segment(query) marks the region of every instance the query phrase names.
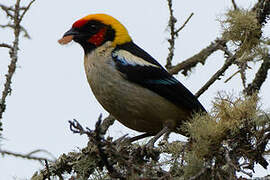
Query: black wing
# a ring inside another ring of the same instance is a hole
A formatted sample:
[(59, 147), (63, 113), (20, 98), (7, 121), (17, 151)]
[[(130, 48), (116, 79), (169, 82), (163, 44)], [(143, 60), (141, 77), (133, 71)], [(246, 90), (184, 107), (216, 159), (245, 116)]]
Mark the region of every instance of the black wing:
[(123, 45), (119, 46), (113, 51), (112, 56), (116, 64), (117, 69), (121, 72), (126, 75), (126, 78), (130, 81), (138, 84), (153, 91), (163, 97), (180, 107), (185, 108), (191, 111), (205, 111), (204, 107), (200, 103), (197, 99), (189, 90), (170, 74), (152, 57), (146, 52), (132, 42), (130, 42)]

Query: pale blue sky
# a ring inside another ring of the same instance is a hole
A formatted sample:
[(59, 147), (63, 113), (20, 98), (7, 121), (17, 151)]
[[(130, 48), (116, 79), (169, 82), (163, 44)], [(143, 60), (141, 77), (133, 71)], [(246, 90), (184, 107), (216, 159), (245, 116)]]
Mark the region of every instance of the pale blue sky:
[[(120, 0), (109, 1), (104, 0), (92, 1), (79, 0), (75, 1), (41, 1), (37, 0), (25, 17), (23, 24), (29, 32), (32, 38), (31, 40), (21, 39), (18, 66), (12, 85), (12, 95), (7, 100), (7, 109), (3, 118), (4, 130), (3, 134), (5, 139), (1, 141), (1, 148), (17, 152), (26, 153), (36, 149), (45, 149), (57, 156), (64, 152), (69, 152), (85, 146), (88, 138), (72, 134), (69, 130), (68, 120), (75, 118), (83, 125), (93, 128), (100, 113), (107, 114), (97, 102), (92, 93), (86, 80), (83, 67), (83, 50), (76, 42), (66, 46), (61, 46), (56, 42), (71, 26), (74, 21), (86, 15), (94, 13), (106, 13), (112, 15), (124, 24), (135, 42), (159, 61), (164, 64), (168, 51), (168, 44), (166, 40), (168, 33), (166, 29), (168, 18), (167, 0), (138, 0), (134, 1)], [(176, 46), (174, 64), (191, 56), (210, 44), (221, 32), (220, 26), (216, 19), (232, 6), (230, 0), (208, 0), (200, 1), (196, 0), (182, 1), (174, 1), (175, 15), (178, 19), (179, 27), (193, 11), (194, 15), (179, 36)], [(43, 167), (37, 162), (18, 159), (7, 156), (0, 159), (0, 179), (10, 180), (14, 177), (21, 179), (29, 179), (34, 172)], [(194, 93), (214, 74), (217, 68), (222, 66), (223, 60), (223, 54), (219, 52), (210, 57), (205, 67), (201, 66), (195, 70), (191, 76), (185, 77), (180, 74), (176, 77)], [(199, 99), (208, 110), (211, 106), (211, 102), (217, 91), (224, 90), (238, 92), (242, 89), (238, 76), (225, 85), (223, 81), (236, 71), (232, 67), (223, 80), (217, 82), (205, 93)], [(0, 85), (3, 86), (3, 74), (6, 73), (9, 60), (7, 50), (1, 48), (0, 52), (1, 56), (0, 67)], [(109, 131), (110, 136), (116, 137), (128, 133), (132, 135), (137, 133), (126, 128), (117, 122)], [(270, 81), (269, 77), (263, 88), (262, 93), (264, 108), (270, 108), (269, 97)], [(10, 41), (12, 37), (7, 30), (0, 30), (1, 41)], [(237, 0), (236, 2), (247, 8), (252, 6), (255, 1)], [(256, 176), (266, 175), (266, 171), (259, 167)], [(0, 23), (5, 22), (4, 12), (0, 12)], [(1, 3), (10, 3), (10, 0), (0, 0)], [(255, 74), (249, 73), (248, 77), (252, 78)], [(255, 70), (259, 67), (251, 65)]]

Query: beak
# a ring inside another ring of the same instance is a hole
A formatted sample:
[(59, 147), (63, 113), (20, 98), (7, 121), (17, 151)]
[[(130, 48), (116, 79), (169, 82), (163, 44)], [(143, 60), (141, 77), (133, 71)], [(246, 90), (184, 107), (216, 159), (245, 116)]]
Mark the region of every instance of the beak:
[(63, 36), (64, 37), (72, 35), (73, 36), (79, 35), (79, 33), (76, 29), (72, 28), (66, 32)]

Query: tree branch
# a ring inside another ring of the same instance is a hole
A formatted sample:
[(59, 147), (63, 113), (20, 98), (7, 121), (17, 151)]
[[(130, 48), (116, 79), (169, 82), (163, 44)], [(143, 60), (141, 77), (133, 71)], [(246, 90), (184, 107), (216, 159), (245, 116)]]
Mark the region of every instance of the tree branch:
[(5, 5), (0, 4), (0, 8), (5, 12), (7, 17), (12, 18), (14, 17), (12, 13), (9, 11), (14, 11), (14, 9), (10, 7), (5, 6)]
[(170, 39), (168, 39), (168, 41), (170, 45), (168, 49), (169, 49), (169, 53), (167, 58), (167, 62), (165, 66), (167, 69), (171, 69), (170, 68), (172, 64), (172, 60), (174, 55), (175, 43), (175, 25), (177, 21), (178, 20), (174, 17), (173, 13), (172, 4), (172, 0), (167, 0), (168, 4), (170, 17), (169, 20), (168, 26), (170, 30)]
[(35, 1), (36, 0), (32, 0), (24, 9), (22, 14), (20, 15), (19, 20), (19, 24), (21, 22), (24, 16), (31, 6)]
[(270, 14), (270, 1), (268, 0), (259, 0), (257, 4), (252, 8), (252, 11), (256, 11), (257, 13), (257, 19), (259, 23), (259, 24), (264, 25), (267, 21), (270, 18), (268, 18)]
[(201, 89), (199, 89), (195, 95), (197, 98), (207, 90), (214, 82), (220, 78), (220, 76), (222, 76), (225, 71), (230, 67), (235, 60), (237, 56), (237, 53), (235, 53), (235, 54), (227, 59), (222, 67), (222, 68), (219, 69), (206, 83)]
[(239, 9), (236, 3), (235, 4), (235, 0), (231, 0), (233, 5), (234, 9), (235, 10)]
[(168, 70), (169, 69), (172, 67), (172, 61), (174, 56), (175, 42), (176, 38), (178, 37), (178, 33), (182, 30), (189, 21), (194, 14), (195, 13), (191, 13), (191, 14), (184, 23), (181, 27), (176, 30), (176, 27), (175, 27), (177, 20), (173, 14), (173, 10), (172, 5), (173, 7), (172, 0), (167, 0), (169, 9), (169, 14), (170, 16), (168, 26), (170, 30), (170, 38), (168, 39), (169, 45), (170, 45), (168, 49), (169, 49), (169, 53), (167, 57), (167, 62), (165, 66)]
[(0, 154), (4, 155), (8, 155), (16, 157), (19, 157), (25, 159), (32, 160), (36, 160), (40, 162), (45, 161), (53, 162), (52, 160), (45, 158), (34, 156), (31, 155), (34, 153), (22, 154), (9, 151), (1, 150), (0, 149)]
[(251, 95), (255, 92), (261, 89), (262, 84), (264, 83), (266, 79), (268, 74), (268, 70), (270, 69), (270, 55), (268, 54), (267, 56), (263, 57), (263, 62), (260, 67), (257, 73), (256, 74), (254, 79), (248, 86), (244, 91), (247, 95)]
[(188, 72), (189, 71), (199, 63), (204, 64), (207, 58), (213, 53), (218, 50), (227, 43), (226, 42), (226, 41), (219, 39), (217, 39), (208, 46), (200, 51), (200, 52), (189, 58), (174, 66), (169, 69), (169, 72), (172, 74), (177, 74), (181, 71), (183, 71), (182, 74), (184, 74), (186, 76)]
[(1, 43), (0, 46), (1, 47), (12, 49), (12, 46), (8, 44), (4, 43)]
[[(15, 72), (18, 58), (19, 43), (19, 39), (20, 33), (23, 31), (25, 33), (25, 37), (29, 38), (29, 34), (27, 32), (20, 24), (23, 17), (30, 7), (35, 0), (31, 1), (27, 7), (25, 8), (21, 8), (20, 5), (20, 0), (16, 0), (16, 2), (14, 8), (3, 6), (5, 5), (0, 5), (1, 7), (7, 14), (12, 20), (12, 24), (4, 25), (0, 25), (3, 27), (9, 27), (13, 29), (14, 35), (14, 40), (12, 46), (8, 46), (2, 43), (2, 47), (6, 47), (10, 49), (10, 53), (9, 51), (11, 61), (8, 67), (8, 72), (6, 75), (6, 80), (4, 85), (4, 89), (2, 92), (2, 96), (0, 100), (0, 119), (2, 119), (3, 115), (4, 110), (5, 112), (6, 106), (6, 100), (7, 96), (11, 93), (12, 89), (11, 88), (12, 78)], [(14, 12), (14, 16), (8, 12), (10, 11)], [(20, 11), (23, 10), (23, 13), (20, 17)]]
[(178, 34), (186, 25), (192, 17), (194, 15), (193, 11), (184, 23), (179, 29), (175, 31), (176, 36), (178, 36)]
[(113, 124), (115, 120), (115, 118), (111, 115), (110, 115), (103, 120), (101, 125), (100, 126), (100, 133), (101, 135), (105, 135), (108, 129), (112, 124), (113, 126)]

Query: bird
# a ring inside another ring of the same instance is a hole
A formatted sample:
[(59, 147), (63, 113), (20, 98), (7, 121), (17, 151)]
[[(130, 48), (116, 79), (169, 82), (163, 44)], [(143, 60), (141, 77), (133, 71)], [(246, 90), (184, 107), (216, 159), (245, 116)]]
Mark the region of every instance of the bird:
[(118, 20), (111, 16), (106, 14), (90, 14), (74, 22), (70, 30), (68, 30), (58, 42), (63, 45), (75, 40), (84, 50), (84, 66), (87, 79), (93, 93), (96, 98), (106, 111), (107, 111), (126, 127), (144, 133), (130, 139), (135, 140), (150, 136), (154, 136), (148, 143), (151, 147), (163, 134), (171, 132), (178, 132), (183, 135), (187, 135), (185, 131), (181, 130), (181, 126), (191, 118), (194, 113), (206, 112), (206, 110), (194, 95), (181, 83), (174, 77), (156, 60), (144, 50), (134, 43), (126, 28)]

